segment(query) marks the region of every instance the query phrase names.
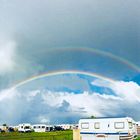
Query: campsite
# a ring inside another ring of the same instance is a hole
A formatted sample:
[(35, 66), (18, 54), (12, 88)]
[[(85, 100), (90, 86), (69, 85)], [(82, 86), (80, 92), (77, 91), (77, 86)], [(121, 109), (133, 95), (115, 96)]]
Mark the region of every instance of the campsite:
[(140, 127), (140, 123), (133, 120), (133, 118), (129, 117), (101, 117), (95, 118), (97, 117), (93, 118), (82, 118), (80, 119), (78, 124), (62, 124), (56, 125), (36, 124), (32, 125), (28, 123), (19, 124), (19, 125), (14, 127), (8, 126), (1, 126), (0, 140), (16, 140), (14, 139), (21, 140), (135, 140), (140, 140), (140, 131), (139, 133)]

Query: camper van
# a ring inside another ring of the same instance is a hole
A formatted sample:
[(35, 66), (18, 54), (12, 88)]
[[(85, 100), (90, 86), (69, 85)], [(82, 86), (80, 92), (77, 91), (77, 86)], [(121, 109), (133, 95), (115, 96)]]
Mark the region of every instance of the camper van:
[(132, 118), (128, 117), (125, 117), (121, 118), (104, 118), (86, 119), (80, 119), (79, 124), (80, 134), (81, 140), (115, 140), (133, 140), (133, 138), (137, 135), (136, 128), (136, 124), (134, 120)]
[(19, 124), (18, 128), (18, 132), (31, 132), (32, 131), (31, 126), (29, 123), (22, 123), (24, 124)]

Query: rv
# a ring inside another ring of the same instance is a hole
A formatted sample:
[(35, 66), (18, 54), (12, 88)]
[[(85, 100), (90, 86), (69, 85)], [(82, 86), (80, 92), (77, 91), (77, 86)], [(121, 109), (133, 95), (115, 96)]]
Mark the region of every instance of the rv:
[(137, 135), (136, 128), (136, 124), (134, 120), (132, 118), (128, 117), (124, 117), (122, 118), (104, 118), (86, 119), (80, 119), (79, 123), (80, 135), (81, 139), (84, 140), (118, 140), (133, 140), (136, 135)]
[(24, 124), (19, 124), (18, 128), (18, 132), (31, 132), (32, 131), (31, 126), (29, 123), (22, 123)]

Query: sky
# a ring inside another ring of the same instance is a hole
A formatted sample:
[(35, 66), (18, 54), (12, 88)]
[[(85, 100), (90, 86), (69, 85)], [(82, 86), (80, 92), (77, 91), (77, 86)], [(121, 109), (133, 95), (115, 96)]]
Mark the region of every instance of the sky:
[(0, 105), (0, 111), (3, 112), (0, 116), (0, 124), (6, 123), (9, 124), (17, 124), (22, 122), (39, 123), (77, 123), (80, 118), (89, 117), (93, 115), (97, 117), (128, 116), (133, 117), (136, 121), (140, 121), (140, 113), (138, 107), (140, 104), (140, 61), (140, 17), (140, 0), (119, 0), (115, 1), (109, 0), (66, 0), (45, 0), (41, 1), (37, 0), (10, 0), (1, 0), (0, 3)]

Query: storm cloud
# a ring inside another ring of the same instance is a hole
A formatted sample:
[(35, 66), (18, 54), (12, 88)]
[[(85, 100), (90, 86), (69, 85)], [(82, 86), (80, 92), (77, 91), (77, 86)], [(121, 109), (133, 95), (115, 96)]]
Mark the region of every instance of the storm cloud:
[[(94, 48), (111, 53), (124, 58), (139, 66), (139, 61), (140, 44), (139, 39), (140, 31), (139, 22), (140, 24), (139, 15), (139, 6), (140, 4), (138, 0), (133, 1), (129, 0), (125, 1), (121, 0), (115, 1), (108, 0), (102, 1), (94, 0), (69, 1), (60, 0), (58, 1), (52, 1), (48, 0), (42, 1), (34, 0), (26, 1), (20, 0), (22, 1), (14, 0), (10, 1), (2, 0), (0, 3), (0, 27), (1, 31), (0, 35), (0, 39), (6, 44), (12, 40), (16, 45), (14, 63), (16, 63), (15, 71), (5, 77), (5, 80), (1, 89), (5, 85), (12, 85), (13, 82), (22, 80), (23, 79), (43, 72), (47, 72), (55, 70), (69, 70), (73, 69), (78, 70), (88, 71), (105, 75), (112, 78), (125, 79), (126, 76), (129, 80), (132, 76), (136, 76), (138, 72), (121, 63), (106, 56), (101, 56), (100, 54), (83, 52), (72, 50), (67, 50), (67, 48)], [(121, 70), (118, 74), (118, 69), (123, 69)], [(1, 73), (1, 79), (4, 77)], [(8, 60), (8, 58), (1, 58), (3, 59)], [(98, 64), (102, 62), (102, 66)], [(60, 49), (65, 47), (65, 50)], [(4, 47), (2, 44), (0, 48)]]

